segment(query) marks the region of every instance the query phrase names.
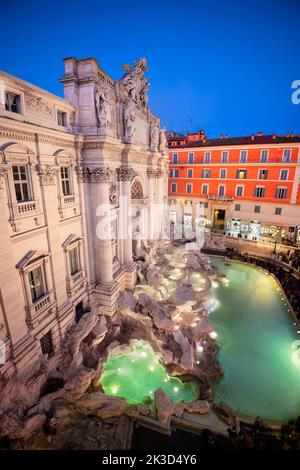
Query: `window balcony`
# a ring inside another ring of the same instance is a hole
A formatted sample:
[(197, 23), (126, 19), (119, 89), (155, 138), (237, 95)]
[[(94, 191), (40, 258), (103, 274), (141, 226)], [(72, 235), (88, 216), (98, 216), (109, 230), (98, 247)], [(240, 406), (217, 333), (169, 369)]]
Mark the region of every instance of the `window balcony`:
[(40, 210), (40, 206), (39, 201), (35, 200), (31, 201), (19, 202), (13, 203), (9, 203), (11, 214), (13, 220), (22, 218), (35, 215), (41, 212)]
[(68, 296), (72, 296), (74, 293), (74, 289), (77, 287), (81, 286), (81, 285), (87, 278), (86, 274), (84, 270), (79, 270), (71, 276), (67, 277), (66, 281), (67, 287), (67, 292)]
[(42, 318), (41, 317), (45, 316), (53, 307), (56, 303), (54, 295), (54, 291), (50, 291), (50, 292), (45, 294), (40, 298), (26, 308), (27, 313), (27, 317), (26, 322), (30, 328), (34, 328), (39, 324)]
[(73, 195), (60, 196), (59, 198), (60, 204), (61, 207), (65, 207), (72, 206), (76, 204), (76, 197), (73, 193)]

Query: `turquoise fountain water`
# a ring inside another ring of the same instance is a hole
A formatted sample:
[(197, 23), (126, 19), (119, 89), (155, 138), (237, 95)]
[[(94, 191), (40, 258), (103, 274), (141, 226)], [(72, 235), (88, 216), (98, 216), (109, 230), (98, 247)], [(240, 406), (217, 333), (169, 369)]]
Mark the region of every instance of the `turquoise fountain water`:
[(298, 342), (300, 338), (294, 318), (285, 303), (282, 293), (273, 277), (258, 269), (247, 265), (231, 262), (229, 267), (222, 259), (211, 258), (211, 260), (229, 280), (228, 286), (222, 282), (218, 287), (214, 283), (215, 308), (209, 317), (218, 335), (217, 340), (220, 347), (218, 359), (224, 370), (224, 377), (213, 384), (215, 402), (226, 405), (239, 414), (251, 417), (259, 416), (266, 420), (277, 421), (284, 421), (298, 417), (300, 413), (300, 351)]

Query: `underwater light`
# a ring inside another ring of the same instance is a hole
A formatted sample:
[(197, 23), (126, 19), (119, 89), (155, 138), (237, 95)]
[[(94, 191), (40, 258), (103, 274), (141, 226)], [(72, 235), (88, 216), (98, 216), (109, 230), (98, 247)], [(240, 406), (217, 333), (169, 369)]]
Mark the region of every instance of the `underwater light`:
[(211, 331), (213, 332), (209, 333), (209, 335), (212, 339), (216, 339), (217, 335), (218, 336), (216, 332), (215, 331)]
[(142, 357), (147, 357), (147, 352), (146, 351), (142, 351), (141, 354)]
[(153, 367), (155, 366), (150, 366), (149, 369), (149, 371), (153, 372), (155, 368)]
[(197, 348), (196, 348), (198, 352), (203, 352), (203, 346), (201, 345), (197, 345)]
[(119, 388), (118, 386), (112, 386), (111, 390), (112, 394), (116, 394), (118, 392)]
[(177, 393), (179, 390), (179, 388), (175, 386), (173, 390), (175, 390), (173, 391)]

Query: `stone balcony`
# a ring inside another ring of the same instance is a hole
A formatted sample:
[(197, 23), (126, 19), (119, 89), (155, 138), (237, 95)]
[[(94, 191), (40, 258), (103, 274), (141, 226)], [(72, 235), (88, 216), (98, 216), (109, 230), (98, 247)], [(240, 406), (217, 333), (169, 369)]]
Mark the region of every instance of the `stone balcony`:
[(13, 219), (18, 219), (30, 216), (33, 216), (42, 212), (40, 210), (40, 205), (38, 200), (32, 200), (34, 201), (19, 202), (13, 203), (9, 203), (10, 211), (11, 209), (11, 214)]
[(39, 299), (26, 308), (27, 316), (26, 322), (30, 328), (33, 328), (39, 324), (42, 320), (45, 315), (57, 304), (55, 298), (53, 290), (45, 294)]
[(80, 270), (71, 276), (66, 278), (67, 289), (67, 293), (70, 297), (75, 293), (75, 289), (82, 285), (86, 280), (87, 278), (85, 270)]
[(78, 211), (79, 204), (78, 200), (78, 196), (75, 194), (72, 194), (68, 195), (58, 196), (58, 209), (59, 213), (62, 218), (68, 215), (70, 211), (70, 208), (74, 210), (74, 213)]

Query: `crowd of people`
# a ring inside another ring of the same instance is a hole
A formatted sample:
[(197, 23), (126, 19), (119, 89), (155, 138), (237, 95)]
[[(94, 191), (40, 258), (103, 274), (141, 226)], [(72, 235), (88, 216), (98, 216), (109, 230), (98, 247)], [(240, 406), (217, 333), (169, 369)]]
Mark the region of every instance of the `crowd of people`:
[(213, 433), (212, 431), (204, 430), (201, 435), (201, 441), (203, 448), (211, 449), (215, 448), (222, 449), (242, 449), (265, 450), (300, 450), (300, 417), (295, 421), (291, 421), (287, 424), (282, 426), (280, 430), (275, 431), (269, 428), (265, 427), (263, 422), (259, 416), (252, 425), (241, 422), (239, 432), (233, 427), (227, 429), (227, 436)]

